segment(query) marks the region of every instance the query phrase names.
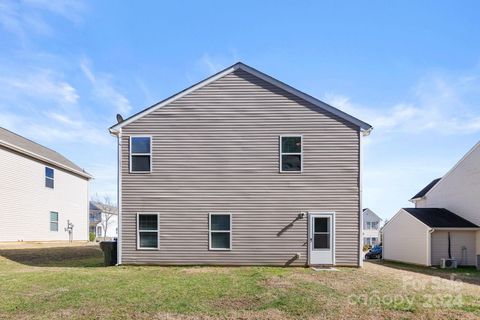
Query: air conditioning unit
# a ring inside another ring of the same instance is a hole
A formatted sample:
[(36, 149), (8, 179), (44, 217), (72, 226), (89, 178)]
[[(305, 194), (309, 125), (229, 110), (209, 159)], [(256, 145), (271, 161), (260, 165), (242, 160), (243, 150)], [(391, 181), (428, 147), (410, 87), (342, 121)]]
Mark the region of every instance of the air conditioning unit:
[(444, 269), (453, 269), (457, 268), (457, 260), (453, 258), (454, 259), (443, 258), (445, 259), (441, 259), (441, 268)]

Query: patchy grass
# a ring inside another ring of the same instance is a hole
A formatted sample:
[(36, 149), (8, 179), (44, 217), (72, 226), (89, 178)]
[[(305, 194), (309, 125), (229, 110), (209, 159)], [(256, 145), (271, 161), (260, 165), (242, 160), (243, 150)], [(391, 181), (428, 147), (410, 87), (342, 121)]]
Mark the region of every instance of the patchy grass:
[(457, 281), (442, 279), (450, 277), (450, 272), (399, 264), (383, 263), (366, 263), (363, 269), (340, 268), (336, 271), (317, 271), (301, 268), (249, 267), (178, 267), (126, 266), (106, 268), (102, 266), (102, 254), (97, 246), (78, 246), (58, 248), (34, 247), (27, 249), (0, 249), (0, 319), (7, 319), (193, 319), (309, 319), (325, 318), (329, 319), (358, 318), (370, 319), (387, 318), (391, 319), (426, 318), (477, 319), (480, 315), (480, 273), (472, 269), (455, 271)]

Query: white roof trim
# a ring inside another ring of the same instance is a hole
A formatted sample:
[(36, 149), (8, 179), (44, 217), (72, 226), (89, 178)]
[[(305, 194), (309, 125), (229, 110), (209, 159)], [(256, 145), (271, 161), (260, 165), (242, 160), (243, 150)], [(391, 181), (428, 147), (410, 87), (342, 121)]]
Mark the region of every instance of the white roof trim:
[(407, 211), (402, 208), (389, 220), (387, 222), (382, 228), (382, 233), (383, 233), (387, 226), (402, 213), (407, 214), (431, 230), (434, 229), (423, 222), (411, 214)]
[(263, 73), (242, 63), (238, 62), (232, 66), (227, 68), (212, 76), (154, 105), (128, 118), (122, 122), (115, 125), (110, 128), (110, 133), (115, 133), (124, 126), (160, 108), (173, 102), (178, 99), (231, 73), (238, 69), (241, 69), (261, 79), (286, 91), (345, 120), (358, 126), (364, 131), (364, 135), (368, 135), (372, 129), (372, 126), (346, 113), (323, 102), (290, 86)]
[(36, 159), (55, 166), (65, 170), (66, 171), (73, 173), (88, 179), (92, 179), (92, 176), (87, 173), (82, 171), (76, 170), (68, 166), (62, 164), (56, 161), (54, 161), (46, 157), (39, 155), (35, 153), (19, 147), (15, 145), (9, 143), (2, 140), (0, 140), (0, 145), (7, 147), (7, 148), (18, 152), (25, 155), (32, 157)]
[(474, 146), (445, 174), (431, 189), (427, 191), (424, 196), (419, 198), (411, 199), (411, 202), (416, 203), (416, 201), (420, 200), (424, 198), (450, 175), (454, 172), (457, 167), (474, 151), (479, 147), (480, 147), (480, 142), (479, 140)]
[(362, 212), (363, 216), (367, 210), (373, 214), (376, 218), (378, 218), (379, 221), (383, 221), (383, 219), (377, 215), (374, 211), (368, 208), (365, 208)]

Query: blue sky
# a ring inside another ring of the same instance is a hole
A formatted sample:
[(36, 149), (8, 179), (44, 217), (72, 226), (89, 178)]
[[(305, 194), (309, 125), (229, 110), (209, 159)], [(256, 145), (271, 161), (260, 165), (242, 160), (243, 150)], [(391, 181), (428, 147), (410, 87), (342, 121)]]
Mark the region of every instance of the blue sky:
[(117, 1), (80, 1), (34, 0), (16, 1), (2, 0), (0, 4), (0, 125), (63, 153), (95, 176), (91, 189), (92, 194), (115, 196), (115, 140), (106, 132), (118, 112), (128, 116), (192, 84), (237, 61), (242, 61), (372, 124), (376, 128), (365, 140), (364, 163), (364, 204), (383, 217), (390, 217), (401, 207), (412, 205), (407, 200), (431, 180), (444, 174), (480, 139), (480, 31), (480, 3), (473, 1), (410, 1), (345, 1), (241, 1), (142, 1), (140, 6)]

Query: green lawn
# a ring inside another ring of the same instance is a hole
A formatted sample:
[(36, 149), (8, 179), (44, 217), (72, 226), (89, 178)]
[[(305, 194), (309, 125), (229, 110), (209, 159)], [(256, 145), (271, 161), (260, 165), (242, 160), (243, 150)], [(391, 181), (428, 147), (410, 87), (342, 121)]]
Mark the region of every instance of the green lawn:
[(102, 252), (95, 246), (77, 246), (64, 248), (0, 249), (0, 319), (128, 319), (237, 319), (372, 318), (433, 318), (474, 319), (480, 317), (480, 273), (472, 269), (461, 269), (455, 273), (463, 282), (441, 279), (450, 277), (450, 272), (390, 263), (366, 263), (363, 269), (340, 268), (336, 271), (316, 271), (305, 268), (242, 267), (233, 268), (213, 267), (168, 267), (142, 266), (102, 267)]

